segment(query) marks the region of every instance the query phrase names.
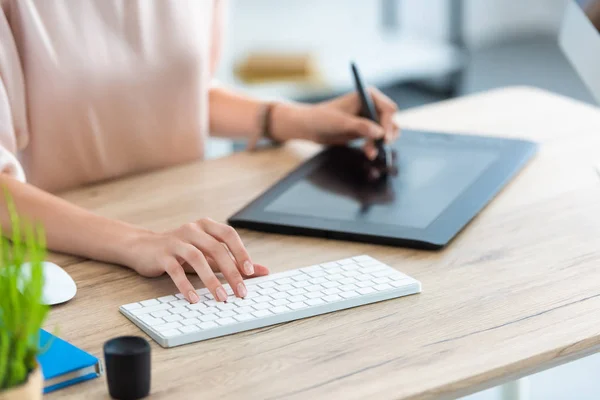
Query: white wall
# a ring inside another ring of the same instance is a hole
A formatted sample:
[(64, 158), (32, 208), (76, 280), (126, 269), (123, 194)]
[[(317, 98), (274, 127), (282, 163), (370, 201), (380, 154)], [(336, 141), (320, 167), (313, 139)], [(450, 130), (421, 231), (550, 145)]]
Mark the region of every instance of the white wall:
[(558, 31), (564, 8), (567, 0), (466, 0), (466, 11), (465, 15), (466, 27), (465, 33), (468, 45), (475, 48), (519, 34), (544, 33), (552, 33)]

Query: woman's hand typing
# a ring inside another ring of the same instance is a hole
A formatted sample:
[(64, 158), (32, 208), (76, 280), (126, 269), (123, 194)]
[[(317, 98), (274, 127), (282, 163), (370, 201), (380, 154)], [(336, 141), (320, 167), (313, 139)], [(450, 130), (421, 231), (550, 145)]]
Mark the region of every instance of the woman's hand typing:
[(204, 218), (196, 222), (187, 224), (173, 230), (162, 233), (144, 232), (133, 240), (129, 253), (136, 256), (127, 263), (142, 276), (155, 277), (167, 273), (185, 298), (192, 303), (198, 302), (199, 298), (185, 272), (196, 273), (217, 301), (226, 301), (228, 296), (216, 274), (219, 272), (223, 274), (236, 296), (245, 297), (248, 291), (242, 279), (252, 277), (267, 275), (269, 271), (266, 267), (253, 263), (241, 239), (235, 230), (227, 225), (216, 222), (208, 218)]

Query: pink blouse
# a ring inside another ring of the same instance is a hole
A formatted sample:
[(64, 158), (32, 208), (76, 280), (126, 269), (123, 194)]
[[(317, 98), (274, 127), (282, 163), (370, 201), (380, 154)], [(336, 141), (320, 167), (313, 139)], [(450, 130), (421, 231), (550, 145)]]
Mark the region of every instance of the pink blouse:
[(53, 192), (85, 184), (199, 159), (203, 154), (203, 142), (208, 133), (208, 92), (218, 56), (223, 12), (222, 0), (0, 0), (0, 169), (16, 178)]

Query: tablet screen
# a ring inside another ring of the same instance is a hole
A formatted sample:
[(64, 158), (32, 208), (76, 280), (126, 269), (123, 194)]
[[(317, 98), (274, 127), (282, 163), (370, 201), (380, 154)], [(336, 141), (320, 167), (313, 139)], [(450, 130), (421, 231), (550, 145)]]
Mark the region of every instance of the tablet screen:
[(318, 218), (334, 221), (361, 221), (378, 224), (386, 224), (423, 229), (428, 226), (497, 160), (498, 152), (492, 149), (475, 151), (467, 149), (450, 152), (443, 148), (433, 146), (429, 149), (420, 145), (404, 144), (399, 150), (399, 176), (389, 178), (385, 184), (376, 185), (368, 184), (354, 177), (355, 171), (334, 159), (323, 162), (302, 179), (296, 182), (265, 207), (265, 211), (298, 216)]

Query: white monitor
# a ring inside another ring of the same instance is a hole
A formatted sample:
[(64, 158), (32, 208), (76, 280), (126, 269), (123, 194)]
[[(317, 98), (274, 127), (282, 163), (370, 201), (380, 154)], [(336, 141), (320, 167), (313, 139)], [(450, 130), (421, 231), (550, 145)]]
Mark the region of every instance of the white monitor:
[(594, 98), (600, 103), (600, 0), (569, 0), (562, 25), (559, 40), (560, 46), (575, 69), (589, 89)]

